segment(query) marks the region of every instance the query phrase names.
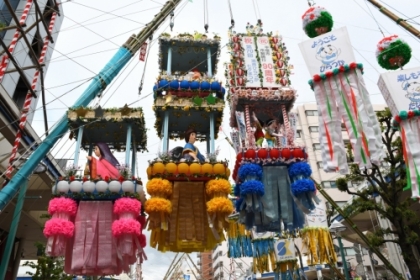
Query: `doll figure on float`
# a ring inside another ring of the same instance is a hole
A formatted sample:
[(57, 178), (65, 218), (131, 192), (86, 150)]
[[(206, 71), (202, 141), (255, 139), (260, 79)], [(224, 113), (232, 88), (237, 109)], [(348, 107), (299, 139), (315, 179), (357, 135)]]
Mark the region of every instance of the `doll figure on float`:
[(276, 120), (272, 119), (266, 122), (265, 130), (265, 134), (264, 136), (269, 148), (273, 148), (275, 143), (276, 143), (276, 137), (280, 136), (280, 135), (276, 133), (278, 127), (277, 124)]
[(202, 163), (205, 161), (205, 157), (201, 154), (199, 150), (194, 144), (196, 140), (197, 134), (196, 130), (192, 128), (189, 128), (185, 133), (185, 139), (186, 143), (183, 150), (183, 158), (187, 160), (198, 161)]
[(116, 179), (120, 177), (119, 170), (118, 172), (117, 166), (119, 166), (119, 162), (114, 156), (106, 143), (98, 142), (94, 147), (94, 153), (96, 157), (92, 156), (87, 156), (88, 161), (89, 165), (89, 171), (91, 179), (95, 179), (100, 178), (104, 179), (107, 177), (111, 179)]
[(262, 146), (265, 136), (263, 129), (262, 123), (256, 116), (254, 112), (253, 116), (255, 132), (254, 131), (255, 142), (257, 147), (262, 147)]

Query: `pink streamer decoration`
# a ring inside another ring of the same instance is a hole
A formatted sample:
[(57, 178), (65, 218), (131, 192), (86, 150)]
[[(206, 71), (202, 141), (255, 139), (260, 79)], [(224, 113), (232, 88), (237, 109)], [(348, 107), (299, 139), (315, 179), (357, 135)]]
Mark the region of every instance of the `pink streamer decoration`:
[(58, 218), (52, 218), (46, 222), (45, 227), (43, 231), (44, 234), (47, 238), (56, 235), (61, 235), (68, 238), (72, 237), (74, 233), (74, 224), (70, 221), (64, 219)]

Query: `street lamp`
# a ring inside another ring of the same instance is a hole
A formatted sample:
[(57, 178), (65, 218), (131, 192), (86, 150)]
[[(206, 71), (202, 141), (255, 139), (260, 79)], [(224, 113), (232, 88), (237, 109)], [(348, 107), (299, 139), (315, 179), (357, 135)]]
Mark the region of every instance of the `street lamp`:
[(347, 266), (347, 262), (345, 257), (343, 245), (341, 239), (341, 232), (345, 231), (348, 228), (345, 226), (340, 222), (336, 220), (334, 220), (331, 225), (330, 224), (329, 231), (334, 234), (335, 234), (338, 240), (340, 251), (342, 258), (343, 265), (345, 278), (346, 280), (350, 280), (349, 273)]

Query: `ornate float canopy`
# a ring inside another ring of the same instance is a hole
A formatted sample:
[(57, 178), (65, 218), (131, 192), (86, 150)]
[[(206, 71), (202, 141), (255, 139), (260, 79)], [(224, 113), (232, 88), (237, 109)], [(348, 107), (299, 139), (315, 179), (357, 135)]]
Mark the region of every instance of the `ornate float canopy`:
[(210, 49), (211, 57), (211, 68), (214, 74), (216, 73), (220, 52), (220, 38), (216, 35), (212, 36), (213, 38), (205, 34), (196, 33), (195, 34), (184, 33), (172, 37), (167, 33), (163, 33), (159, 38), (159, 66), (161, 70), (166, 70), (168, 67), (168, 53), (169, 47), (171, 47), (172, 57), (171, 64), (176, 71), (183, 72), (188, 72), (195, 68), (200, 72), (207, 72), (208, 70), (207, 56), (208, 48)]
[(72, 132), (71, 137), (77, 138), (79, 133), (80, 127), (83, 127), (83, 133), (81, 145), (83, 149), (88, 150), (90, 145), (95, 143), (102, 142), (107, 143), (109, 147), (118, 151), (124, 151), (126, 148), (128, 126), (131, 125), (133, 142), (138, 152), (146, 150), (147, 142), (146, 130), (142, 108), (130, 108), (126, 106), (122, 108), (111, 108), (103, 109), (99, 107), (95, 109), (82, 107), (69, 109), (68, 114), (68, 124)]

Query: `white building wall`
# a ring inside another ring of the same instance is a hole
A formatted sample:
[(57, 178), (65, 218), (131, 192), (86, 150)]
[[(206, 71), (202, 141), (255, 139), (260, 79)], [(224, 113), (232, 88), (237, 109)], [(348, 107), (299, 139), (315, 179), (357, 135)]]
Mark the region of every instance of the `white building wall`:
[[(29, 54), (29, 50), (24, 40), (20, 39), (17, 43), (16, 47), (13, 53), (14, 58), (21, 67), (31, 66), (35, 64)], [(49, 47), (44, 60), (45, 66), (43, 69), (44, 75), (47, 73), (48, 67), (61, 26), (64, 18), (61, 6), (59, 6), (61, 16), (56, 17), (52, 35), (54, 43), (50, 42)], [(13, 98), (20, 75), (18, 72), (13, 72), (5, 75), (1, 83), (8, 94)], [(39, 108), (38, 102), (41, 98), (41, 82), (39, 77), (36, 89), (37, 97), (32, 100), (30, 112), (33, 112), (38, 106)], [(26, 21), (26, 27), (29, 27), (36, 22), (35, 6), (33, 3)], [(3, 40), (8, 47), (15, 33), (15, 29), (7, 30)], [(52, 0), (37, 0), (41, 11), (44, 12), (49, 1), (49, 6), (52, 6)], [(16, 10), (17, 17), (20, 19), (20, 17), (26, 4), (26, 0), (21, 0)], [(36, 69), (29, 69), (24, 71), (28, 81), (32, 84), (32, 82)], [(32, 44), (37, 29), (33, 28), (27, 33), (27, 37), (30, 43)], [(43, 26), (42, 21), (39, 24), (39, 33), (42, 40), (47, 36), (47, 33)], [(7, 70), (15, 69), (15, 65), (10, 61), (8, 65)], [(31, 123), (33, 119), (33, 113), (28, 114), (28, 122)], [(15, 25), (13, 20), (10, 25)]]

